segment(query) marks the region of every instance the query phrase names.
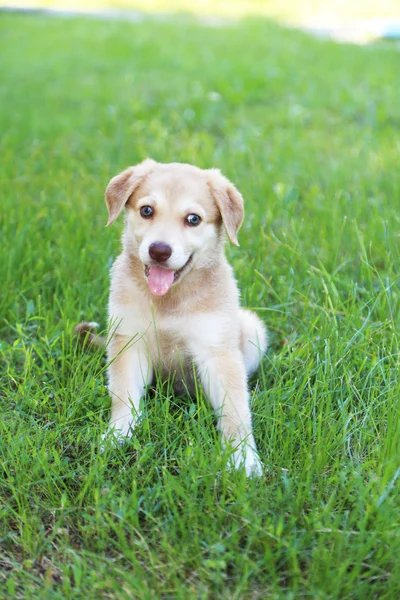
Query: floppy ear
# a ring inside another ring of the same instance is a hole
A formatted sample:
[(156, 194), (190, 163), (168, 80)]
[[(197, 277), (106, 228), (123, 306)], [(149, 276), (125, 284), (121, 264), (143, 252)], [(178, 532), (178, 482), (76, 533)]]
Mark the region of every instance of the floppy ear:
[(156, 163), (152, 159), (147, 159), (135, 166), (128, 168), (113, 178), (112, 178), (107, 187), (105, 194), (105, 199), (109, 215), (107, 226), (111, 225), (116, 219), (127, 202), (135, 190), (143, 180), (146, 175), (149, 174), (152, 168)]
[(229, 238), (234, 245), (239, 246), (237, 235), (239, 229), (244, 219), (244, 204), (243, 197), (237, 189), (227, 178), (222, 175), (218, 169), (208, 169), (208, 184), (212, 194), (220, 213)]

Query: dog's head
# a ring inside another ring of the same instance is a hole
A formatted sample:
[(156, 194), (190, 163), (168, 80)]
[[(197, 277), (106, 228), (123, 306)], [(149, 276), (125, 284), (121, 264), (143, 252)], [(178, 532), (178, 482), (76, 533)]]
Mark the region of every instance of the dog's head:
[(112, 179), (107, 188), (105, 197), (109, 215), (107, 226), (113, 223), (125, 206), (127, 210), (126, 231), (130, 245), (141, 261), (150, 290), (154, 295), (163, 295), (195, 266), (202, 267), (212, 264), (216, 254), (222, 243), (224, 227), (232, 244), (238, 245), (237, 234), (244, 217), (243, 198), (233, 184), (216, 169), (204, 170), (187, 164), (173, 163), (164, 165), (148, 159), (136, 166), (130, 167)]

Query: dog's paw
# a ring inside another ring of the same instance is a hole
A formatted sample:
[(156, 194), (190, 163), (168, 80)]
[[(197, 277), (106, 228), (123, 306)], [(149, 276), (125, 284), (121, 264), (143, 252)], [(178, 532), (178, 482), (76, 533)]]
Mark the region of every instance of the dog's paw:
[(258, 477), (262, 476), (263, 472), (262, 464), (257, 452), (250, 446), (245, 444), (241, 444), (235, 451), (232, 456), (234, 467), (238, 469), (244, 468), (246, 472), (247, 477)]
[(102, 434), (100, 441), (100, 452), (103, 453), (107, 447), (111, 447), (122, 446), (131, 438), (131, 432), (130, 427), (127, 431), (111, 426)]

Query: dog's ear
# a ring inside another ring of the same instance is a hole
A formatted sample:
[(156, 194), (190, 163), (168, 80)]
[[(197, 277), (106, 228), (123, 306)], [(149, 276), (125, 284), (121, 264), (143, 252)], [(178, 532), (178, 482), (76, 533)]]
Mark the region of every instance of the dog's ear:
[(220, 213), (229, 238), (234, 245), (239, 246), (237, 235), (244, 218), (244, 203), (242, 195), (237, 189), (227, 178), (222, 175), (218, 169), (210, 169), (207, 171), (208, 177), (208, 184), (212, 194)]
[(129, 199), (146, 175), (148, 175), (156, 162), (150, 159), (146, 159), (141, 163), (135, 166), (128, 168), (113, 178), (112, 178), (107, 187), (105, 194), (105, 199), (109, 216), (107, 226), (111, 225), (117, 218)]

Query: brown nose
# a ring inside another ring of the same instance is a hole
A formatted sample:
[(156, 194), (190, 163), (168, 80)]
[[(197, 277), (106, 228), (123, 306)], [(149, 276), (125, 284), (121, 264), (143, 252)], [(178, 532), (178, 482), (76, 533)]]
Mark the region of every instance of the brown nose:
[(152, 259), (158, 262), (162, 262), (167, 260), (172, 254), (172, 249), (169, 245), (162, 242), (153, 242), (149, 247), (149, 254)]

